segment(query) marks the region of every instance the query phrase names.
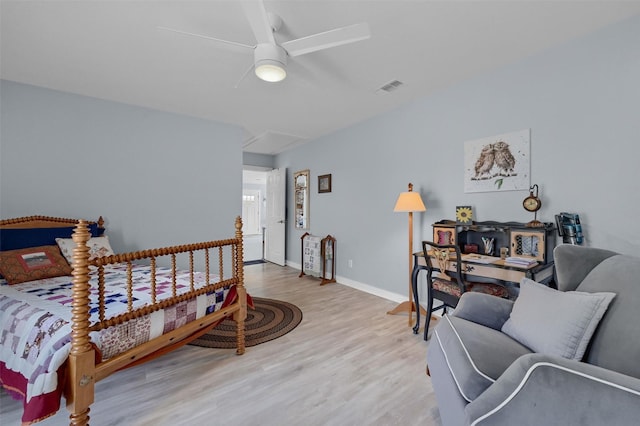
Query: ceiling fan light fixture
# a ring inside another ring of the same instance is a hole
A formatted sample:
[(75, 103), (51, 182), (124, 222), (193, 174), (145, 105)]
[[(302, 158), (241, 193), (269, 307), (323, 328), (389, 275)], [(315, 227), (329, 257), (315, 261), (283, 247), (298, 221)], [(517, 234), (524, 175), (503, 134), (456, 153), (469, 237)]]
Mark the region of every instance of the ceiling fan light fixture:
[(255, 73), (259, 79), (269, 82), (278, 82), (284, 80), (286, 76), (287, 53), (283, 48), (274, 44), (265, 43), (257, 45), (254, 51), (254, 61)]
[(257, 77), (265, 81), (270, 82), (280, 82), (286, 78), (286, 70), (283, 64), (277, 61), (272, 60), (268, 59), (264, 59), (259, 61), (255, 65), (255, 73)]

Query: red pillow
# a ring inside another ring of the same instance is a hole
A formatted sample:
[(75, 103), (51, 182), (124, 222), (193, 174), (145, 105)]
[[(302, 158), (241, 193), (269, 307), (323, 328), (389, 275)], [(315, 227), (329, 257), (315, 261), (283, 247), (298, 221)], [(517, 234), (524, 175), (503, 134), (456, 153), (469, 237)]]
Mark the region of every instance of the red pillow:
[(0, 273), (7, 281), (11, 285), (29, 281), (66, 275), (71, 275), (72, 271), (71, 267), (60, 253), (58, 246), (44, 246), (5, 251), (0, 252)]

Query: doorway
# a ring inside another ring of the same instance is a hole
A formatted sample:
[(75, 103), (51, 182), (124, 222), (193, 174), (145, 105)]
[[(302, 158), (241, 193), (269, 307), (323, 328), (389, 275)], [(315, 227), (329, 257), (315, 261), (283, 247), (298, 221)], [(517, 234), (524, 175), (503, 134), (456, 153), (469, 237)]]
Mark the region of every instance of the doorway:
[(285, 254), (286, 238), (286, 168), (270, 169), (247, 166), (243, 169), (243, 197), (242, 208), (244, 251), (243, 259), (245, 263), (260, 263), (267, 261), (282, 266), (286, 264)]
[(243, 169), (243, 176), (242, 211), (243, 231), (243, 243), (244, 251), (243, 262), (257, 262), (264, 260), (264, 246), (265, 224), (267, 171), (257, 170), (251, 170)]

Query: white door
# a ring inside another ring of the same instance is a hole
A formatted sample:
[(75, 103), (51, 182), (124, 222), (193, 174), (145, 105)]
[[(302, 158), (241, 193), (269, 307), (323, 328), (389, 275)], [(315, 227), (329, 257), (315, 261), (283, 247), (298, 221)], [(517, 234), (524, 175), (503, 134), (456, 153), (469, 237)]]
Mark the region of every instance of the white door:
[(267, 172), (267, 188), (266, 219), (265, 242), (265, 260), (283, 266), (285, 265), (285, 228), (286, 224), (285, 220), (286, 202), (286, 168), (280, 168)]

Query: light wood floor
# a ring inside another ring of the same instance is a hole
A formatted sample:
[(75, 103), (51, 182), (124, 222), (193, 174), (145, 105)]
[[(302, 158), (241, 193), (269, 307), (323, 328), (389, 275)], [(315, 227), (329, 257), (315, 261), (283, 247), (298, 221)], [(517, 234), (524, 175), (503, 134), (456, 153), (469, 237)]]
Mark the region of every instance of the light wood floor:
[[(146, 364), (117, 373), (96, 384), (96, 400), (90, 412), (92, 425), (306, 425), (441, 425), (430, 381), (425, 374), (426, 343), (407, 326), (407, 315), (386, 315), (396, 303), (338, 284), (318, 286), (319, 280), (310, 277), (298, 278), (298, 271), (269, 264), (260, 264), (245, 267), (246, 283), (250, 295), (287, 301), (300, 307), (303, 313), (302, 324), (282, 338), (249, 348), (243, 356), (235, 356), (235, 351), (186, 346)], [(0, 398), (0, 424), (20, 425), (21, 405), (2, 391)], [(68, 424), (68, 413), (64, 407), (54, 416), (38, 424), (43, 426)]]

